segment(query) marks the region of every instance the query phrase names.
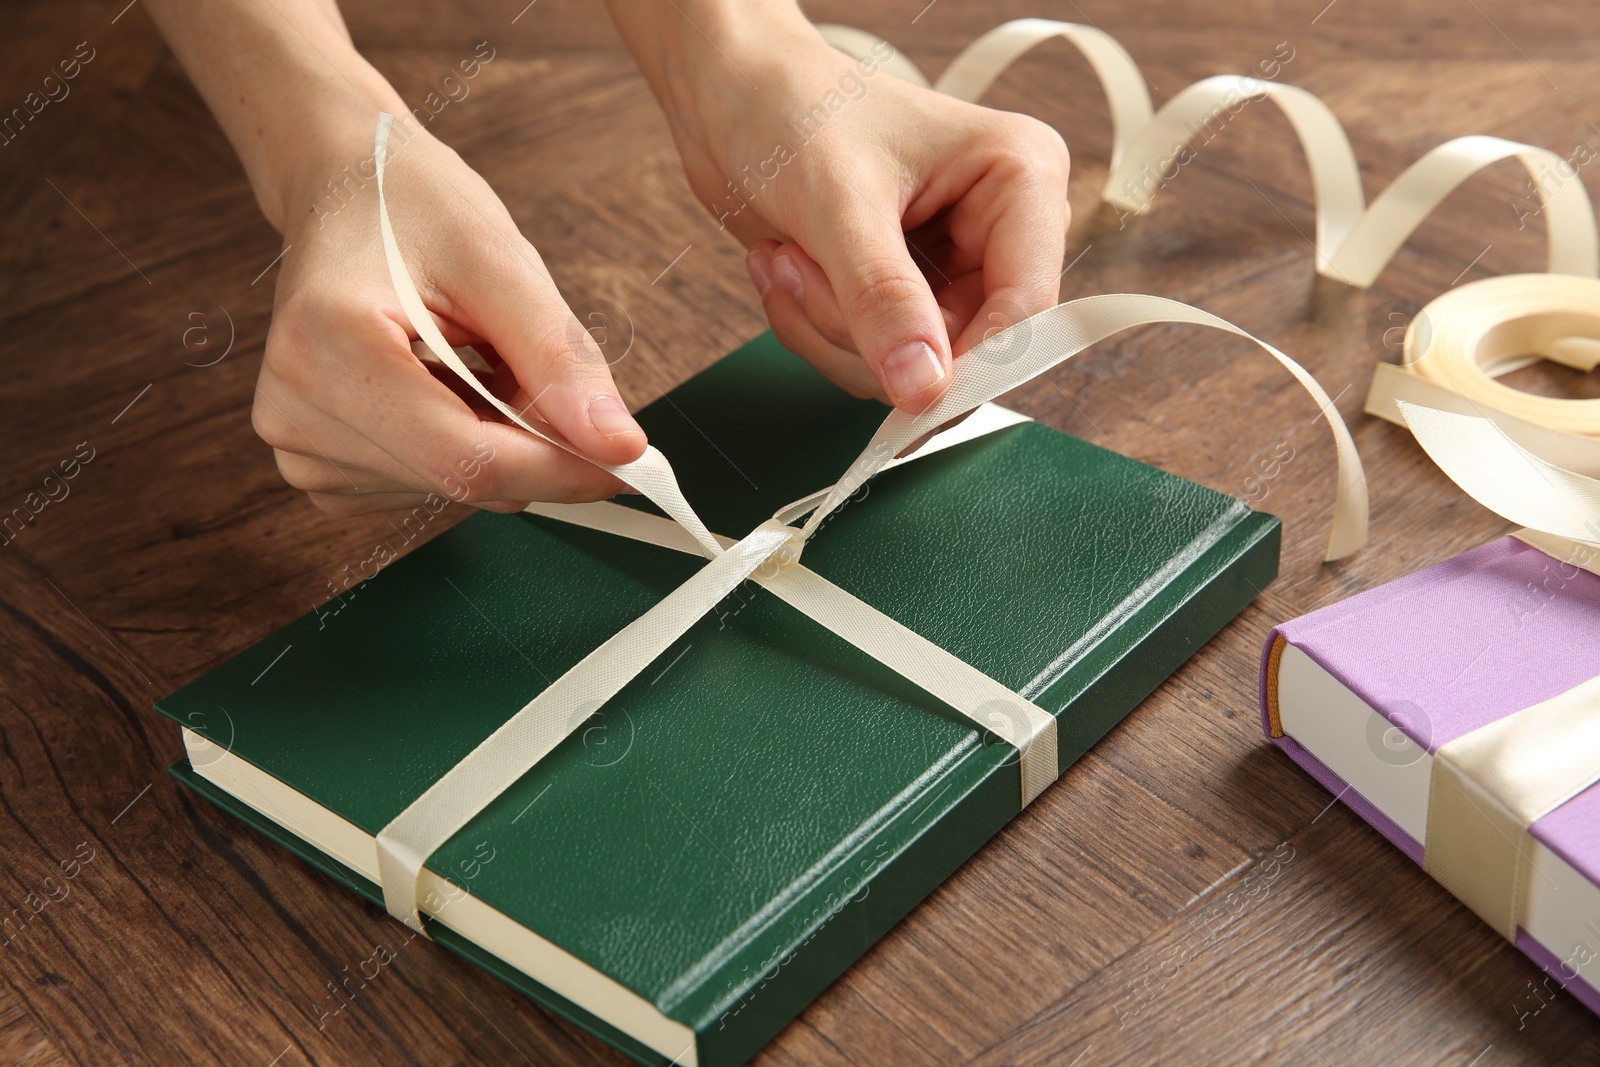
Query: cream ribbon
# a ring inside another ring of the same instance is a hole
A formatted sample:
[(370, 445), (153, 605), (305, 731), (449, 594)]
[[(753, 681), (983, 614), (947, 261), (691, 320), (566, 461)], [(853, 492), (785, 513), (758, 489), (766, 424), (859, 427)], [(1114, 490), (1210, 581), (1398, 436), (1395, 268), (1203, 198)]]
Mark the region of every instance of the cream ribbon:
[[(1366, 484), (1358, 455), (1333, 402), (1311, 375), (1283, 353), (1216, 316), (1165, 298), (1114, 293), (1060, 304), (990, 337), (956, 360), (947, 397), (918, 416), (894, 410), (838, 482), (790, 505), (737, 542), (712, 535), (684, 499), (668, 462), (652, 448), (639, 462), (605, 468), (642, 492), (670, 516), (670, 522), (615, 505), (537, 505), (532, 511), (616, 534), (705, 555), (710, 563), (548, 686), (395, 817), (377, 836), (380, 879), (388, 912), (421, 933), (416, 887), (421, 869), (432, 854), (746, 579), (752, 579), (1018, 750), (1022, 806), (1030, 802), (1059, 774), (1055, 719), (1047, 712), (799, 564), (804, 543), (845, 499), (874, 474), (906, 460), (899, 454), (943, 424), (1052, 368), (1110, 334), (1146, 323), (1189, 322), (1250, 339), (1288, 369), (1317, 402), (1335, 440), (1339, 472), (1328, 558), (1340, 558), (1364, 544), (1367, 524)], [(545, 427), (533, 427), (481, 385), (445, 340), (424, 305), (400, 253), (388, 213), (384, 178), (392, 116), (382, 115), (374, 143), (380, 226), (388, 268), (412, 328), (431, 354), (516, 424), (567, 451), (576, 451)], [(969, 434), (991, 431), (1008, 423), (991, 410)]]
[[(515, 410), (487, 389), (436, 329), (409, 273), (393, 269), (398, 251), (390, 220), (383, 205), (383, 173), (394, 116), (383, 112), (379, 118), (375, 143), (375, 166), (380, 205), (379, 222), (386, 252), (390, 257), (391, 275), (404, 311), (436, 360), (450, 368), (457, 376), (510, 421), (535, 436), (574, 455), (581, 455), (549, 426), (532, 426)], [(659, 451), (650, 445), (639, 459), (617, 466), (589, 460), (636, 489), (690, 531), (707, 556), (716, 556), (719, 546), (683, 496), (671, 466)]]
[(1420, 444), (1438, 466), (1470, 496), (1502, 517), (1545, 534), (1591, 545), (1600, 545), (1600, 480), (1559, 467), (1519, 445), (1487, 416), (1470, 415), (1397, 401), (1398, 410)]
[[(1094, 27), (1042, 19), (1023, 19), (1004, 23), (980, 37), (958, 55), (933, 88), (974, 104), (1012, 62), (1040, 43), (1059, 36), (1074, 45), (1088, 60), (1109, 103), (1113, 129), (1111, 164), (1101, 199), (1138, 215), (1148, 210), (1163, 173), (1211, 120), (1237, 110), (1243, 100), (1270, 99), (1292, 124), (1310, 167), (1315, 202), (1317, 271), (1358, 288), (1370, 285), (1404, 241), (1455, 187), (1484, 167), (1506, 158), (1516, 158), (1532, 177), (1547, 225), (1549, 272), (1593, 276), (1600, 272), (1600, 252), (1592, 204), (1567, 162), (1550, 150), (1488, 136), (1464, 136), (1438, 145), (1412, 164), (1367, 208), (1358, 165), (1343, 126), (1321, 100), (1299, 87), (1235, 75), (1211, 76), (1180, 91), (1153, 114), (1143, 75), (1120, 43)], [(818, 28), (835, 48), (862, 59), (884, 42), (863, 30), (824, 24)], [(897, 62), (883, 68), (921, 85), (929, 83)], [(1570, 176), (1559, 183), (1544, 180), (1547, 173)]]
[(1515, 943), (1519, 927), (1526, 923), (1527, 882), (1533, 874), (1531, 824), (1600, 780), (1600, 678), (1595, 678), (1541, 703), (1481, 727), (1438, 748), (1432, 763), (1424, 869), (1506, 938)]

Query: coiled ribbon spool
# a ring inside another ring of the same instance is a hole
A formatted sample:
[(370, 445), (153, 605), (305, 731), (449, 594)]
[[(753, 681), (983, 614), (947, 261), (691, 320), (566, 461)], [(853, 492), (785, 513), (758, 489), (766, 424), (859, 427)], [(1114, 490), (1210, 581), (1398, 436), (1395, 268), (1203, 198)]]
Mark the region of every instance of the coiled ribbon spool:
[(1401, 365), (1379, 364), (1366, 403), (1367, 412), (1406, 426), (1399, 402), (1488, 418), (1523, 448), (1557, 466), (1600, 478), (1600, 399), (1572, 399), (1534, 395), (1506, 385), (1496, 379), (1538, 357), (1587, 372), (1600, 365), (1600, 281), (1563, 275), (1521, 274), (1483, 279), (1449, 290), (1422, 309), (1407, 327)]

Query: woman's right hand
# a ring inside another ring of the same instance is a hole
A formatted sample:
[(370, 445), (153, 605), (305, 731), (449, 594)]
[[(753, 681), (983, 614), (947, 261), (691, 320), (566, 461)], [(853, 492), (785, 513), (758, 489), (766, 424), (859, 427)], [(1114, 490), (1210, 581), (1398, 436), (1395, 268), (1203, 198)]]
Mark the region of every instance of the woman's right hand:
[[(281, 475), (322, 509), (341, 514), (412, 508), (432, 493), (495, 511), (519, 511), (529, 500), (576, 501), (603, 499), (628, 488), (609, 473), (504, 421), (478, 397), (412, 355), (412, 332), (389, 275), (381, 239), (370, 160), (377, 108), (363, 133), (355, 113), (339, 143), (347, 159), (299, 167), (301, 196), (284, 198), (285, 253), (253, 409), (255, 431), (273, 448)], [(622, 402), (599, 347), (569, 310), (537, 253), (483, 179), (406, 114), (395, 126), (385, 177), (386, 197), (397, 240), (425, 304), (451, 345), (474, 345), (496, 368), (490, 389), (536, 426), (540, 420), (586, 456), (614, 465), (637, 458), (646, 446), (645, 436)], [(326, 184), (331, 177), (345, 181), (345, 200), (329, 199)]]

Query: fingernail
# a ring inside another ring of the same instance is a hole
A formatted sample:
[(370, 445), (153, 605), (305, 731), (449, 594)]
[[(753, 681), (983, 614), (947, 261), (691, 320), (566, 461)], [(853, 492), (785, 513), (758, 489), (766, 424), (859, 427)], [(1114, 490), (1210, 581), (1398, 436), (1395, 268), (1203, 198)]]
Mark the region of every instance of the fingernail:
[(889, 399), (897, 405), (916, 396), (945, 379), (945, 370), (933, 349), (926, 342), (917, 341), (904, 344), (891, 352), (881, 365)]
[(753, 284), (761, 298), (765, 298), (772, 285), (772, 275), (769, 263), (770, 258), (770, 252), (763, 250), (758, 250), (748, 253), (746, 261), (747, 269)]
[(803, 302), (804, 285), (802, 276), (790, 258), (783, 256), (774, 256), (772, 263), (772, 271), (776, 281), (794, 300), (797, 304)]
[(591, 400), (588, 407), (588, 413), (591, 424), (601, 435), (609, 439), (620, 435), (642, 433), (642, 430), (623, 404), (617, 397), (609, 395), (600, 395)]

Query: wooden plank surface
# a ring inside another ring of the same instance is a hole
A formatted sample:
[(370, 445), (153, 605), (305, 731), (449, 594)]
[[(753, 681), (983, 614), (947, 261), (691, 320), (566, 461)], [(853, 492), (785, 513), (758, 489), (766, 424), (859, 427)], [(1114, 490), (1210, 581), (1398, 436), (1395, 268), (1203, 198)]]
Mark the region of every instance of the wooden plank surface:
[[(1452, 196), (1367, 292), (1314, 278), (1309, 178), (1284, 120), (1266, 105), (1245, 108), (1136, 221), (1096, 204), (1110, 140), (1106, 110), (1083, 63), (1058, 41), (1020, 62), (985, 101), (1051, 121), (1074, 150), (1073, 223), (1062, 297), (1132, 290), (1174, 296), (1221, 314), (1297, 356), (1339, 397), (1372, 477), (1373, 544), (1341, 565), (1319, 564), (1334, 482), (1327, 432), (1296, 387), (1243, 344), (1189, 328), (1150, 328), (1118, 338), (1010, 399), (1037, 418), (1236, 495), (1274, 445), (1295, 448), (1261, 505), (1286, 519), (1283, 575), (1251, 608), (779, 1036), (759, 1064), (1446, 1063), (1600, 1063), (1600, 1023), (1564, 994), (1523, 1018), (1543, 975), (1261, 739), (1255, 716), (1254, 658), (1270, 625), (1503, 534), (1506, 525), (1462, 497), (1400, 430), (1359, 414), (1384, 328), (1454, 283), (1543, 265), (1543, 230), (1517, 223), (1525, 176), (1501, 163)], [(338, 1013), (330, 990), (396, 934), (393, 922), (174, 786), (163, 774), (181, 746), (150, 702), (303, 613), (388, 531), (383, 518), (333, 520), (281, 483), (247, 416), (269, 317), (278, 238), (259, 217), (231, 152), (142, 11), (120, 0), (21, 0), (0, 46), (0, 106), (9, 107), (82, 40), (97, 51), (73, 89), (0, 150), (0, 324), (7, 356), (0, 385), (0, 506), (9, 511), (85, 441), (93, 460), (0, 557), (0, 912), (13, 916), (0, 957), (0, 1060), (9, 1063), (621, 1063), (620, 1057), (469, 966), (416, 941)], [(351, 0), (343, 5), (358, 44), (411, 100), (480, 38), (498, 51), (470, 98), (442, 113), (434, 128), (497, 188), (573, 303), (606, 299), (627, 309), (640, 341), (616, 371), (626, 399), (641, 406), (764, 327), (737, 248), (691, 199), (656, 107), (595, 2), (518, 0)], [(1494, 0), (1180, 2), (827, 0), (809, 13), (882, 32), (930, 73), (1003, 18), (1038, 15), (1096, 24), (1121, 40), (1148, 74), (1157, 103), (1206, 74), (1246, 71), (1284, 40), (1295, 49), (1281, 79), (1314, 90), (1347, 124), (1371, 197), (1430, 145), (1467, 132), (1600, 152), (1600, 26), (1572, 5)], [(1596, 376), (1529, 371), (1526, 387), (1600, 396)], [(205, 360), (182, 337), (198, 323), (207, 329)], [(1580, 175), (1600, 195), (1600, 167)]]

